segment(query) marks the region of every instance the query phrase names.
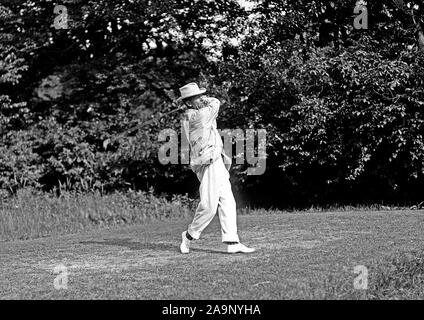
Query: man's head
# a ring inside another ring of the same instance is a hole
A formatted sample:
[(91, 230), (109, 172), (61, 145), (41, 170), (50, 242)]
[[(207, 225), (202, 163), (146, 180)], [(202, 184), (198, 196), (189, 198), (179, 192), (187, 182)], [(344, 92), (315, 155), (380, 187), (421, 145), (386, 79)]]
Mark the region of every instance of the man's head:
[(179, 89), (181, 94), (181, 97), (176, 100), (179, 101), (183, 101), (184, 103), (187, 107), (198, 108), (200, 104), (200, 97), (206, 92), (206, 88), (199, 88), (197, 84), (195, 83), (189, 83)]
[(198, 109), (200, 106), (201, 96), (202, 98), (203, 94), (198, 94), (200, 95), (193, 96), (182, 100), (185, 105), (189, 108), (191, 108)]

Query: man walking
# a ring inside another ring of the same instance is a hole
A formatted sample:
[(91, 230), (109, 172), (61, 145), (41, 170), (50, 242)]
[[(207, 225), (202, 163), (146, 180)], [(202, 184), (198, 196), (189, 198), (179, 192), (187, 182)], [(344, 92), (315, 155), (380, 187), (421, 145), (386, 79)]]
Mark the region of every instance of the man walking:
[(227, 246), (227, 253), (252, 253), (255, 249), (247, 247), (239, 242), (237, 230), (236, 203), (231, 188), (229, 171), (231, 164), (231, 160), (224, 152), (221, 136), (217, 130), (216, 120), (221, 102), (215, 98), (205, 96), (206, 89), (200, 89), (196, 83), (190, 83), (180, 88), (181, 97), (177, 101), (183, 101), (187, 109), (184, 115), (183, 131), (190, 144), (190, 165), (192, 170), (197, 176), (200, 183), (200, 202), (196, 210), (192, 223), (188, 226), (188, 230), (182, 233), (182, 242), (180, 246), (181, 253), (188, 253), (192, 240), (197, 240), (202, 232), (212, 220), (218, 210), (221, 227), (222, 240)]

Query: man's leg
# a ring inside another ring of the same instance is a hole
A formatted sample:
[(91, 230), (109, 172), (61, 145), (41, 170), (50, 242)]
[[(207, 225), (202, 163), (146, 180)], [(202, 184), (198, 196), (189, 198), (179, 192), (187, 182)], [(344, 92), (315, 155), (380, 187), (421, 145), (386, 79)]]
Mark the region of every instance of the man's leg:
[(236, 203), (231, 189), (231, 185), (229, 180), (226, 181), (222, 187), (220, 195), (218, 207), (218, 211), (221, 227), (222, 241), (228, 243), (238, 243), (239, 239), (237, 231), (237, 226)]
[(250, 253), (255, 251), (255, 249), (247, 247), (240, 243), (238, 234), (237, 229), (237, 223), (236, 204), (233, 193), (231, 188), (231, 184), (229, 178), (230, 176), (223, 163), (219, 167), (220, 172), (220, 176), (223, 177), (222, 182), (220, 186), (220, 193), (218, 209), (221, 226), (222, 238), (222, 242), (228, 244), (227, 251), (229, 253)]
[(192, 223), (188, 226), (188, 230), (182, 233), (182, 241), (180, 247), (181, 253), (189, 253), (189, 251), (191, 240), (199, 239), (200, 235), (202, 232), (212, 220), (216, 213), (219, 199), (218, 186), (215, 174), (215, 170), (214, 163), (213, 163), (201, 169), (201, 171), (197, 173), (199, 179), (201, 183), (199, 188), (200, 196), (200, 201), (195, 213)]
[(200, 195), (200, 202), (196, 210), (192, 223), (189, 225), (188, 230), (189, 235), (194, 239), (199, 239), (201, 233), (208, 225), (212, 220), (216, 213), (218, 205), (219, 197), (219, 180), (217, 176), (217, 160), (215, 162), (207, 166), (204, 171), (199, 189)]

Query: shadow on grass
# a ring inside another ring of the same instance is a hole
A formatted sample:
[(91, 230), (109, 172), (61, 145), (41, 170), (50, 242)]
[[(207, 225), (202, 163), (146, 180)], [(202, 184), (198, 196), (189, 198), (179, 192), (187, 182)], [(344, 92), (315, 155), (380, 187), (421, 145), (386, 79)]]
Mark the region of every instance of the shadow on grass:
[(104, 239), (104, 241), (81, 241), (78, 243), (86, 245), (99, 245), (114, 246), (118, 246), (125, 247), (131, 250), (148, 250), (171, 251), (178, 251), (179, 248), (172, 244), (167, 243), (153, 242), (132, 242), (130, 237), (123, 239)]
[[(179, 245), (169, 243), (153, 242), (132, 242), (130, 238), (124, 238), (122, 239), (104, 239), (104, 241), (80, 241), (79, 244), (90, 245), (95, 245), (118, 246), (125, 247), (131, 250), (146, 250), (169, 251), (176, 252), (180, 253)], [(206, 249), (200, 248), (191, 248), (191, 251), (194, 252), (198, 251), (201, 252), (217, 254), (223, 254), (228, 255), (226, 252), (217, 250), (210, 249), (204, 248)]]
[(218, 254), (229, 255), (229, 254), (224, 251), (215, 250), (211, 249), (194, 248), (191, 248), (190, 250), (195, 252), (198, 251), (208, 253)]

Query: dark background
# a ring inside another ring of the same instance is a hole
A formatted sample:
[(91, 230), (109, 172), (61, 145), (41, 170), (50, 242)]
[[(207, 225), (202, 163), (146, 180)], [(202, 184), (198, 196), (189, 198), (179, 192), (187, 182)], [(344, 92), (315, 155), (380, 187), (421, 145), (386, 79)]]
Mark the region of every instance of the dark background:
[[(222, 102), (218, 128), (267, 129), (267, 171), (261, 176), (246, 176), (247, 165), (234, 165), (231, 172), (234, 191), (241, 205), (296, 207), (314, 205), (386, 203), (413, 204), (423, 201), (424, 174), (424, 66), (423, 5), (421, 1), (368, 1), (368, 29), (356, 30), (353, 26), (355, 1), (258, 1), (248, 11), (236, 1), (93, 1), (71, 0), (59, 2), (2, 0), (0, 7), (0, 187), (3, 195), (13, 194), (24, 187), (59, 193), (63, 190), (112, 192), (116, 190), (152, 190), (158, 194), (186, 193), (196, 197), (199, 182), (187, 165), (161, 165), (158, 160), (158, 133), (167, 127), (180, 132), (179, 113), (160, 117), (174, 108), (179, 86), (196, 81)], [(59, 4), (67, 7), (68, 29), (55, 29), (53, 25), (58, 15), (52, 11)], [(131, 135), (118, 135), (123, 131), (152, 119), (156, 119)]]

